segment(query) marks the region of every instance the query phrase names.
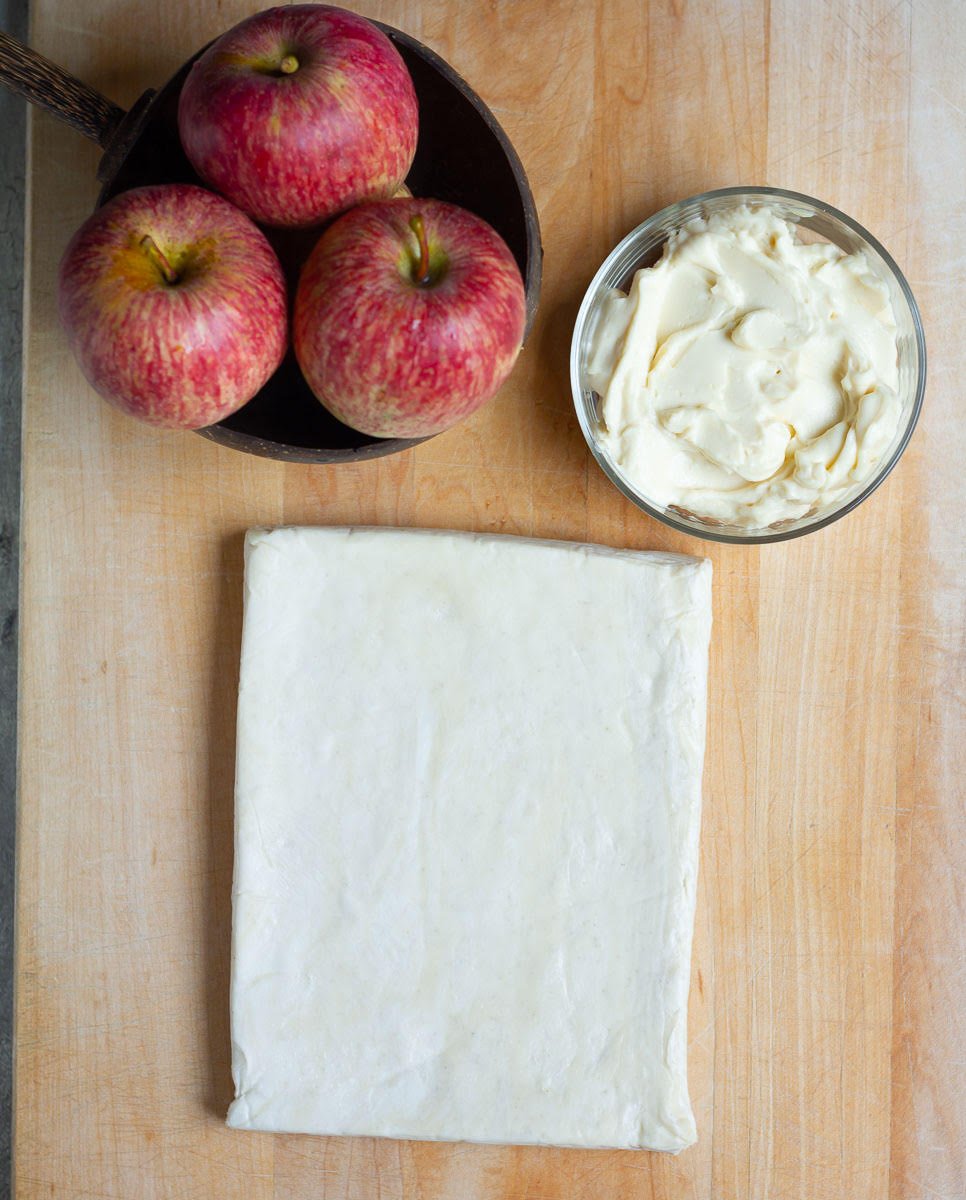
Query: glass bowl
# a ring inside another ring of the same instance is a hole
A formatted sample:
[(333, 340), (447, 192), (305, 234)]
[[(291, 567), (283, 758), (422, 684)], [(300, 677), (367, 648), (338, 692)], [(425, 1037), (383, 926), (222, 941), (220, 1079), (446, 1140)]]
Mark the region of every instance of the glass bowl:
[[(919, 311), (908, 283), (889, 253), (860, 225), (828, 204), (798, 193), (765, 187), (737, 187), (712, 191), (680, 201), (660, 211), (633, 230), (610, 253), (589, 285), (576, 320), (571, 347), (571, 382), (578, 419), (589, 446), (600, 467), (620, 491), (647, 514), (684, 533), (719, 542), (756, 544), (786, 540), (821, 528), (852, 511), (875, 490), (894, 467), (910, 439), (922, 406), (926, 372), (925, 342)], [(849, 253), (863, 251), (872, 270), (887, 285), (897, 324), (898, 372), (902, 415), (892, 442), (872, 476), (830, 504), (797, 518), (765, 527), (743, 527), (657, 503), (626, 477), (600, 440), (600, 398), (587, 381), (588, 354), (603, 300), (615, 287), (626, 291), (637, 269), (656, 263), (670, 234), (695, 217), (705, 217), (741, 205), (757, 208), (764, 206), (799, 227), (803, 241), (829, 241)]]

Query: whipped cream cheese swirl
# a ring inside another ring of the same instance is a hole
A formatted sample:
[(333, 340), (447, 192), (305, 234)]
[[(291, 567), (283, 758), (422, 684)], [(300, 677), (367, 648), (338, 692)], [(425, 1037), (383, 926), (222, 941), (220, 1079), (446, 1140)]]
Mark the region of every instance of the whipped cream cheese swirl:
[(801, 243), (793, 226), (767, 209), (742, 207), (690, 222), (671, 235), (659, 263), (637, 271), (628, 294), (616, 290), (605, 299), (593, 334), (588, 366), (590, 384), (602, 398), (600, 440), (627, 479), (652, 502), (742, 527), (765, 527), (826, 508), (867, 482), (893, 441), (900, 419), (896, 325), (887, 285), (874, 274), (865, 256), (824, 242)]

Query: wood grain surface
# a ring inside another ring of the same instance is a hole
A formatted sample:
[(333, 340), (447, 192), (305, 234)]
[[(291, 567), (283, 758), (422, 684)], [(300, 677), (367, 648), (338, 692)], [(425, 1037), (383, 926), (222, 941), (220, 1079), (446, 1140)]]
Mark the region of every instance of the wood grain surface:
[[(546, 254), (544, 301), (533, 335), (510, 382), (492, 404), (456, 430), (400, 456), (353, 467), (295, 467), (249, 458), (192, 436), (151, 432), (107, 408), (85, 386), (56, 323), (55, 268), (68, 238), (94, 203), (96, 150), (42, 113), (32, 118), (24, 459), (16, 1125), (17, 1196), (62, 1198), (532, 1200), (646, 1197), (653, 1200), (961, 1200), (966, 1194), (966, 981), (963, 463), (963, 278), (966, 265), (966, 42), (962, 5), (941, 0), (727, 2), (364, 0), (357, 9), (409, 31), (447, 58), (492, 105), (527, 165), (542, 220)], [(376, 523), (486, 530), (709, 554), (716, 572), (705, 819), (690, 1017), (690, 1071), (700, 1142), (681, 1156), (237, 1134), (221, 1123), (231, 1092), (227, 1014), (235, 691), (241, 615), (242, 533), (250, 524)], [(573, 414), (567, 367), (570, 333), (583, 288), (608, 249), (629, 228), (667, 202), (711, 187), (755, 183), (797, 189), (829, 200), (872, 230), (903, 265), (924, 312), (931, 369), (923, 421), (899, 468), (873, 498), (842, 522), (802, 540), (761, 549), (710, 546), (665, 530), (625, 502), (589, 459)], [(124, 105), (168, 76), (191, 51), (252, 8), (241, 0), (35, 0), (32, 44)]]

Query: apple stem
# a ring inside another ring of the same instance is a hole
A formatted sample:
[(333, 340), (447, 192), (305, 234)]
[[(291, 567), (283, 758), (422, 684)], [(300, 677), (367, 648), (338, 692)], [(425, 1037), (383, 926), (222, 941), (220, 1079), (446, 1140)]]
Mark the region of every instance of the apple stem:
[(428, 285), (431, 281), (428, 241), (422, 216), (417, 214), (410, 221), (410, 226), (418, 240), (420, 257), (416, 269), (415, 284), (420, 285)]
[(160, 271), (166, 283), (173, 284), (177, 282), (178, 278), (177, 272), (173, 269), (167, 259), (154, 240), (150, 235), (146, 235), (140, 240), (140, 245), (148, 257)]
[(280, 61), (280, 69), (282, 73), (287, 75), (296, 72), (299, 66), (298, 59), (293, 54), (288, 54)]

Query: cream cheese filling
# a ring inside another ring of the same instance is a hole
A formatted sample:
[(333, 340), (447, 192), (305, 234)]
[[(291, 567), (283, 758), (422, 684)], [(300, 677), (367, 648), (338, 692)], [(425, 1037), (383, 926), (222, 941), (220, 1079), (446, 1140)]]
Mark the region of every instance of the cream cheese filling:
[(600, 440), (627, 479), (651, 502), (743, 527), (764, 527), (828, 507), (869, 480), (894, 439), (902, 409), (898, 391), (896, 323), (887, 288), (861, 253), (849, 254), (828, 242), (801, 243), (793, 226), (765, 208), (739, 207), (688, 223), (672, 235), (658, 264), (638, 271), (627, 294), (616, 290), (605, 299), (593, 333), (588, 366), (589, 382), (602, 398)]

